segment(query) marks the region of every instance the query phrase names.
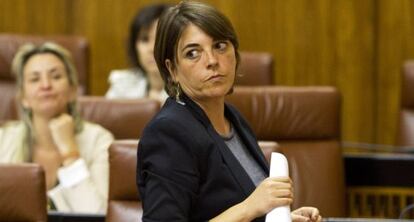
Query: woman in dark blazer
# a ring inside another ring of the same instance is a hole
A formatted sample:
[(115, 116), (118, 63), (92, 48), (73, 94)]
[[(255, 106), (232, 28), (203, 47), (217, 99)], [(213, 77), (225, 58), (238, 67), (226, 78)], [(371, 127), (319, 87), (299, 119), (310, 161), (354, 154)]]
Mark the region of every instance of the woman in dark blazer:
[[(165, 13), (159, 21), (155, 46), (155, 58), (166, 86), (167, 92), (170, 96), (161, 110), (145, 129), (138, 147), (137, 182), (143, 205), (143, 221), (264, 221), (264, 216), (275, 207), (289, 205), (292, 201), (293, 195), (291, 182), (289, 177), (267, 178), (269, 169), (252, 131), (237, 110), (224, 102), (225, 96), (232, 91), (237, 65), (239, 60), (238, 41), (232, 25), (227, 18), (211, 6), (195, 2), (182, 2)], [(317, 208), (303, 207), (292, 212), (292, 221), (321, 221)]]

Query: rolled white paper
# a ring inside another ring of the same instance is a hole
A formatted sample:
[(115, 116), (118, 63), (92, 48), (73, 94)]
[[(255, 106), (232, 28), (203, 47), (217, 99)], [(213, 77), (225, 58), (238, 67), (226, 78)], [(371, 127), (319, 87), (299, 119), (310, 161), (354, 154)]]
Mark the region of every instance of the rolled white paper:
[[(274, 152), (271, 154), (271, 158), (270, 171), (269, 177), (277, 177), (284, 176), (282, 177), (289, 176), (289, 174), (288, 163), (286, 157), (282, 154)], [(285, 206), (278, 207), (269, 212), (266, 216), (266, 222), (291, 222), (290, 207), (289, 205)]]

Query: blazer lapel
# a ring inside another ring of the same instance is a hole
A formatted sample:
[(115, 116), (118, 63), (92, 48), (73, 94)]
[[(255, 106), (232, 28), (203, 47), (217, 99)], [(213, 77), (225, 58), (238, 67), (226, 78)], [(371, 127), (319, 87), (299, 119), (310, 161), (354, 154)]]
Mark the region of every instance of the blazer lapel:
[[(183, 95), (182, 98), (185, 104), (193, 115), (206, 127), (208, 133), (214, 141), (215, 144), (217, 145), (225, 163), (226, 163), (234, 177), (234, 179), (238, 182), (244, 193), (246, 197), (251, 194), (255, 190), (255, 186), (246, 172), (239, 162), (228, 148), (223, 140), (213, 127), (206, 114), (198, 105), (185, 95)], [(247, 148), (251, 144), (246, 144)], [(237, 122), (232, 124), (238, 124)], [(240, 129), (240, 126), (236, 127)], [(245, 140), (242, 141), (245, 142)]]

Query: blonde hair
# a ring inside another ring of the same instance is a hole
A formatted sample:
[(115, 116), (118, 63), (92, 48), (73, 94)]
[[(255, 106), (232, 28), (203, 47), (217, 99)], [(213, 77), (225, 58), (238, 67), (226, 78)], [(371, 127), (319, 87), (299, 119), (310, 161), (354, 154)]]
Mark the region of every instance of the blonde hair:
[[(19, 109), (22, 121), (24, 122), (28, 129), (27, 134), (27, 138), (33, 142), (33, 138), (32, 111), (29, 109), (25, 108), (21, 102), (23, 97), (24, 89), (24, 75), (23, 71), (25, 66), (27, 62), (32, 56), (40, 54), (52, 54), (61, 60), (64, 65), (70, 85), (76, 89), (78, 88), (77, 72), (74, 65), (70, 53), (66, 49), (59, 45), (55, 43), (51, 42), (46, 42), (42, 44), (38, 45), (30, 43), (21, 46), (17, 52), (12, 62), (12, 71), (16, 78), (17, 90), (17, 97), (19, 100)], [(67, 108), (67, 113), (73, 117), (75, 122), (75, 132), (77, 133), (82, 130), (82, 122), (79, 113), (77, 109), (76, 97), (72, 102), (68, 103)]]

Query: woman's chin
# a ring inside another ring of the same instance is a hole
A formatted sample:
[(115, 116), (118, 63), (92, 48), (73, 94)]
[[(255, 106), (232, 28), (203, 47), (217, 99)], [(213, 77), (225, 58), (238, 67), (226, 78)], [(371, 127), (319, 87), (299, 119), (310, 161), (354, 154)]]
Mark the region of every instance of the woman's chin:
[(223, 87), (219, 87), (212, 90), (211, 92), (211, 96), (214, 97), (224, 97), (228, 94), (232, 87), (224, 86)]
[(219, 90), (213, 90), (205, 94), (205, 96), (201, 96), (207, 99), (221, 99), (225, 97), (228, 93), (229, 90), (223, 89)]
[(58, 116), (64, 112), (64, 109), (61, 108), (56, 106), (42, 106), (44, 107), (39, 107), (39, 109), (33, 110), (33, 114), (36, 115), (43, 116), (49, 118), (53, 118), (57, 116)]

